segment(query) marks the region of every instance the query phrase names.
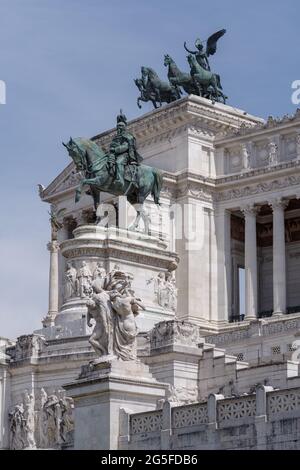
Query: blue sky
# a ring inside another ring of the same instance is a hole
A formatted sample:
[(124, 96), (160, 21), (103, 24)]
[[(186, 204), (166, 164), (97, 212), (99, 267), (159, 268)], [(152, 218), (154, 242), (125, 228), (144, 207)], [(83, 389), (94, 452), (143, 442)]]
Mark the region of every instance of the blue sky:
[(132, 80), (139, 75), (141, 64), (153, 67), (161, 77), (167, 77), (162, 57), (166, 53), (170, 54), (182, 69), (188, 70), (183, 43), (185, 39), (191, 47), (196, 37), (206, 38), (218, 29), (227, 28), (227, 34), (220, 40), (218, 52), (211, 60), (212, 68), (221, 75), (224, 91), (230, 98), (228, 104), (263, 117), (295, 112), (296, 107), (291, 102), (291, 82), (300, 78), (299, 53), (299, 36), (300, 3), (295, 0), (269, 0), (245, 2), (234, 0), (197, 1), (191, 0), (138, 1), (133, 0), (0, 0), (0, 80), (5, 80), (7, 87), (7, 105), (0, 105), (1, 202), (0, 247), (1, 264), (0, 269), (1, 300), (0, 305), (0, 336), (16, 337), (40, 327), (40, 321), (47, 311), (48, 256), (46, 245), (49, 238), (48, 207), (40, 202), (36, 189), (37, 183), (47, 184), (70, 162), (60, 142), (70, 136), (91, 136), (114, 126), (116, 114), (121, 106), (131, 120), (152, 108), (147, 103), (140, 112), (136, 105), (137, 90)]

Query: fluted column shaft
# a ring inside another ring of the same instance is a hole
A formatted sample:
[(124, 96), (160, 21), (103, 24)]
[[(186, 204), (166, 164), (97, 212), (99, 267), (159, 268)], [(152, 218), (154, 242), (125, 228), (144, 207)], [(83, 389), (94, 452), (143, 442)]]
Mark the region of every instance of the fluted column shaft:
[(59, 245), (56, 239), (48, 243), (47, 247), (50, 252), (50, 258), (49, 281), (49, 305), (48, 318), (54, 319), (58, 311), (58, 255)]
[(245, 216), (245, 287), (246, 319), (249, 320), (257, 318), (258, 302), (258, 291), (257, 268), (257, 244), (256, 221), (257, 208), (253, 206), (247, 206), (242, 209)]
[(270, 202), (273, 213), (273, 315), (281, 315), (286, 313), (286, 258), (285, 235), (285, 230), (284, 211), (288, 202), (278, 199)]

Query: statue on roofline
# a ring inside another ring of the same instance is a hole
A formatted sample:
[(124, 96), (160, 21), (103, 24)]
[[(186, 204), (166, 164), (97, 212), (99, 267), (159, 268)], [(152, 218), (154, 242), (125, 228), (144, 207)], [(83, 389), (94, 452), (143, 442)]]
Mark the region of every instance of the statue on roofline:
[(184, 48), (189, 54), (187, 57), (190, 68), (190, 73), (185, 72), (180, 70), (170, 55), (166, 54), (164, 57), (164, 64), (168, 69), (168, 75), (169, 83), (162, 81), (154, 70), (148, 67), (142, 67), (142, 76), (134, 81), (140, 92), (137, 102), (139, 109), (141, 106), (140, 102), (144, 102), (151, 101), (155, 109), (164, 102), (168, 103), (180, 99), (182, 93), (182, 89), (189, 94), (194, 94), (211, 100), (214, 102), (221, 102), (225, 103), (227, 98), (222, 91), (221, 79), (219, 75), (212, 72), (208, 58), (216, 53), (218, 40), (227, 32), (223, 29), (213, 34), (207, 39), (206, 43), (197, 38), (195, 42), (195, 46), (196, 50), (190, 50), (184, 41)]

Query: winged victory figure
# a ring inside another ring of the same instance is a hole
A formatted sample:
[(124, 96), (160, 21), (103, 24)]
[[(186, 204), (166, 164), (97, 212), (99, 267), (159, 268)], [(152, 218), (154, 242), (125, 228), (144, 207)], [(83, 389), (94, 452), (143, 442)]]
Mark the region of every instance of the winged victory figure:
[(206, 50), (203, 45), (205, 41), (201, 41), (198, 37), (195, 42), (196, 51), (192, 51), (188, 49), (185, 41), (184, 47), (187, 52), (195, 56), (197, 61), (199, 65), (205, 69), (210, 71), (209, 56), (214, 55), (217, 49), (217, 43), (220, 38), (226, 33), (226, 29), (222, 29), (209, 37), (206, 42)]

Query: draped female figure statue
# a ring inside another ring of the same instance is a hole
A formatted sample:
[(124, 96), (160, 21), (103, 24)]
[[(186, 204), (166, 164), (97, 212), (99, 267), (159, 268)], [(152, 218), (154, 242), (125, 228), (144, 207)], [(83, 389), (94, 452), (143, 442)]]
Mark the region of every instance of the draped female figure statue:
[(94, 328), (89, 340), (98, 358), (103, 358), (106, 356), (115, 356), (122, 360), (134, 360), (136, 357), (136, 338), (138, 331), (135, 320), (140, 308), (145, 309), (140, 300), (135, 296), (131, 286), (132, 276), (128, 273), (121, 271), (119, 267), (115, 266), (113, 270), (105, 276), (104, 283), (98, 279), (92, 283), (92, 288), (93, 292), (87, 301), (88, 315), (87, 321), (90, 327), (92, 318), (95, 323)]

